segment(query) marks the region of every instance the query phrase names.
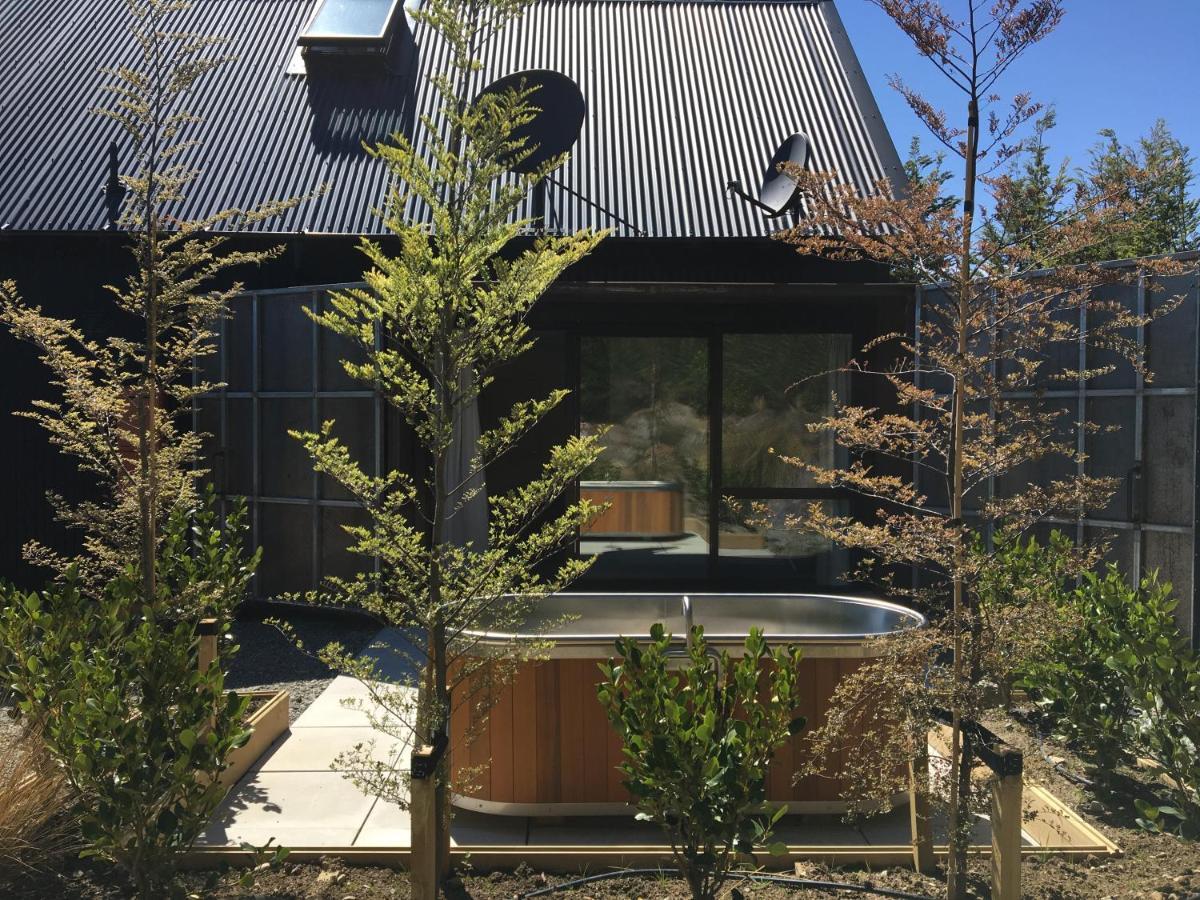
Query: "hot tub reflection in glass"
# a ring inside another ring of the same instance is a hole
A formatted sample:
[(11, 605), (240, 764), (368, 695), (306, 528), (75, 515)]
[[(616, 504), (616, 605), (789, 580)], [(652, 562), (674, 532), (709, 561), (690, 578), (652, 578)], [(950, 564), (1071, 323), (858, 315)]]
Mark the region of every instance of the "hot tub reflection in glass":
[[(470, 767), (472, 788), (455, 796), (456, 806), (508, 815), (626, 814), (629, 800), (616, 767), (621, 758), (621, 745), (595, 695), (599, 664), (613, 655), (615, 639), (622, 634), (646, 639), (651, 625), (659, 621), (681, 640), (686, 631), (682, 594), (577, 594), (559, 594), (541, 601), (516, 638), (552, 637), (555, 642), (549, 659), (523, 665), (513, 683), (501, 688), (485, 721), (476, 722), (478, 736), (469, 746), (458, 745), (454, 760), (457, 783)], [(703, 625), (709, 643), (736, 656), (751, 626), (762, 627), (769, 644), (797, 643), (805, 651), (800, 674), (806, 697), (797, 712), (813, 726), (823, 721), (838, 680), (857, 669), (874, 650), (868, 639), (925, 624), (922, 615), (898, 605), (873, 599), (809, 594), (696, 594), (689, 597), (694, 624)], [(807, 759), (803, 732), (778, 750), (768, 773), (768, 800), (787, 803), (792, 812), (834, 812), (843, 810), (846, 785), (839, 777), (808, 777), (793, 785), (792, 775)], [(451, 732), (461, 736), (471, 729), (473, 712), (464, 687), (454, 697)], [(479, 653), (486, 653), (489, 645), (515, 636), (480, 632)], [(565, 616), (572, 617), (567, 625), (548, 631)], [(836, 773), (838, 760), (829, 760), (827, 768)]]

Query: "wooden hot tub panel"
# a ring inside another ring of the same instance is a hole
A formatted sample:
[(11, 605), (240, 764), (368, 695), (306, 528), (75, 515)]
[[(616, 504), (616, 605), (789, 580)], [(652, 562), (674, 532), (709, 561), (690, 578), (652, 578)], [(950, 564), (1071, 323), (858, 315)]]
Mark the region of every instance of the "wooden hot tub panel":
[(608, 504), (608, 508), (582, 530), (582, 534), (635, 537), (673, 537), (683, 532), (683, 494), (679, 488), (627, 489), (590, 485), (580, 487), (580, 497), (600, 505)]
[[(454, 762), (456, 781), (465, 765), (475, 769), (478, 789), (467, 794), (468, 798), (495, 803), (593, 803), (621, 804), (630, 801), (616, 766), (622, 761), (621, 742), (610, 726), (595, 693), (599, 659), (553, 659), (523, 666), (514, 682), (503, 688), (476, 740), (466, 747), (456, 743)], [(808, 756), (804, 743), (807, 728), (778, 750), (768, 773), (768, 797), (771, 801), (810, 804), (813, 811), (837, 806), (845, 785), (834, 777), (808, 777), (793, 786), (792, 775)], [(836, 682), (863, 663), (858, 659), (815, 658), (802, 660), (800, 678), (806, 696), (797, 714), (805, 716), (811, 728), (824, 720)], [(456, 699), (451, 726), (453, 735), (465, 734), (470, 725), (471, 706)], [(842, 760), (831, 760), (827, 771), (840, 772)]]

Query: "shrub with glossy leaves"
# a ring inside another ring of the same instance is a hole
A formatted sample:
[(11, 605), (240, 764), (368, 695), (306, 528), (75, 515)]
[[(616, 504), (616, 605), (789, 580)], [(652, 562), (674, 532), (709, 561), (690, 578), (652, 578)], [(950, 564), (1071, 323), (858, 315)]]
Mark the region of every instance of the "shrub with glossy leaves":
[(1087, 574), (1079, 587), (1064, 593), (1060, 600), (1065, 614), (1077, 617), (1078, 629), (1052, 645), (1044, 657), (1028, 660), (1021, 680), (1047, 716), (1057, 736), (1090, 758), (1099, 777), (1103, 778), (1134, 758), (1128, 732), (1136, 712), (1132, 693), (1127, 688), (1121, 675), (1108, 662), (1128, 647), (1130, 637), (1137, 628), (1134, 610), (1139, 594), (1113, 565), (1103, 575)]
[(1167, 789), (1171, 802), (1158, 805), (1138, 800), (1142, 826), (1152, 829), (1200, 833), (1200, 660), (1179, 630), (1174, 614), (1177, 604), (1170, 584), (1160, 582), (1156, 573), (1149, 574), (1135, 588), (1113, 564), (1102, 574), (1088, 574), (1080, 586), (1064, 598), (1082, 623), (1076, 635), (1059, 642), (1047, 656), (1028, 669), (1023, 681), (1051, 716), (1058, 732), (1093, 760), (1097, 777), (1104, 778), (1120, 765), (1148, 759), (1152, 772)]
[(11, 654), (2, 675), (16, 697), (18, 710), (38, 726), (48, 752), (58, 761), (77, 799), (86, 855), (117, 862), (127, 873), (140, 897), (162, 896), (173, 872), (175, 854), (193, 843), (224, 794), (217, 780), (231, 752), (248, 738), (244, 723), (247, 700), (224, 690), (224, 667), (235, 648), (224, 642), (206, 672), (197, 667), (196, 621), (175, 614), (182, 604), (173, 590), (189, 590), (203, 609), (227, 622), (252, 573), (256, 557), (247, 561), (228, 547), (240, 548), (244, 530), (244, 510), (234, 511), (223, 535), (210, 501), (192, 517), (178, 511), (167, 523), (165, 543), (174, 552), (159, 561), (158, 603), (144, 604), (138, 574), (132, 567), (96, 597), (84, 592), (74, 571), (41, 592), (9, 591), (0, 614), (0, 633)]
[[(1195, 837), (1200, 836), (1200, 660), (1180, 632), (1174, 613), (1177, 606), (1170, 583), (1160, 583), (1156, 572), (1144, 577), (1139, 590), (1112, 591), (1122, 598), (1120, 616), (1113, 619), (1123, 627), (1118, 635), (1121, 645), (1104, 662), (1120, 682), (1135, 712), (1126, 725), (1128, 744), (1139, 758), (1150, 761), (1150, 773), (1168, 788), (1169, 803), (1154, 804), (1139, 801), (1140, 824), (1152, 830), (1173, 830)], [(1114, 578), (1114, 567), (1102, 583), (1107, 583)]]
[[(648, 645), (624, 636), (615, 644), (621, 659), (601, 666), (604, 677), (597, 687), (598, 697), (624, 744), (623, 783), (636, 802), (639, 819), (660, 823), (670, 840), (674, 856), (696, 900), (709, 900), (719, 893), (738, 854), (768, 843), (772, 828), (786, 809), (782, 805), (772, 812), (764, 810), (766, 768), (776, 748), (803, 727), (805, 721), (792, 715), (799, 704), (798, 666), (802, 652), (797, 648), (769, 650), (759, 629), (750, 631), (741, 657), (733, 660), (726, 651), (716, 654), (707, 647), (701, 626), (694, 629), (686, 652), (676, 648), (661, 624), (652, 626)], [(680, 654), (687, 656), (683, 669), (674, 668)], [(782, 852), (782, 845), (771, 845), (772, 852)]]

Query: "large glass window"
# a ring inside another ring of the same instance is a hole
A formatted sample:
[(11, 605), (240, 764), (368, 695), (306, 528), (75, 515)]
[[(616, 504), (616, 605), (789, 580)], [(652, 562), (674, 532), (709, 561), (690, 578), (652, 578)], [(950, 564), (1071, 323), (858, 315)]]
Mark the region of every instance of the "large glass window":
[(811, 474), (788, 459), (827, 469), (844, 462), (844, 454), (828, 432), (814, 432), (808, 427), (833, 413), (835, 397), (847, 400), (846, 377), (840, 372), (850, 355), (850, 335), (830, 334), (761, 335), (739, 334), (722, 337), (721, 501), (718, 520), (719, 571), (722, 578), (759, 579), (781, 583), (831, 585), (840, 581), (848, 565), (845, 552), (804, 529), (805, 516), (811, 505), (820, 504), (828, 514), (846, 514), (849, 506), (816, 486)]
[(797, 335), (746, 335), (727, 335), (723, 339), (722, 385), (722, 471), (724, 488), (810, 488), (813, 480), (803, 469), (783, 461), (780, 457), (791, 457), (828, 468), (836, 463), (837, 449), (830, 434), (809, 432), (808, 426), (833, 413), (833, 396), (845, 397), (844, 376), (836, 370), (849, 359), (850, 339), (848, 335), (811, 334)]
[(785, 456), (829, 468), (842, 458), (830, 436), (810, 431), (808, 426), (832, 413), (835, 395), (846, 395), (840, 369), (849, 357), (850, 339), (847, 335), (748, 335), (703, 337), (585, 337), (581, 339), (580, 392), (581, 432), (603, 435), (604, 453), (580, 484), (581, 497), (607, 504), (608, 509), (580, 534), (580, 554), (596, 559), (589, 581), (634, 583), (665, 580), (729, 580), (812, 587), (837, 583), (846, 569), (846, 557), (838, 549), (802, 529), (803, 513), (815, 502), (840, 515), (849, 508), (833, 491), (818, 487), (806, 471), (779, 458)]
[(604, 452), (580, 485), (581, 496), (609, 506), (580, 536), (580, 554), (597, 557), (592, 576), (605, 579), (704, 578), (708, 572), (709, 486), (708, 340), (688, 337), (585, 337), (581, 345), (581, 434), (603, 433)]

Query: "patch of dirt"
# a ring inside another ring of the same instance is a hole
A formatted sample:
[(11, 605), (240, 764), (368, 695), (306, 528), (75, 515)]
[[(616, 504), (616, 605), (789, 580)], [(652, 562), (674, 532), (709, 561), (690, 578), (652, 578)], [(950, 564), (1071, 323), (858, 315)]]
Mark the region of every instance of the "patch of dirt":
[[(1044, 785), (1122, 849), (1122, 857), (1070, 861), (1051, 857), (1028, 856), (1023, 867), (1023, 896), (1032, 900), (1065, 900), (1069, 898), (1144, 898), (1148, 900), (1200, 900), (1200, 844), (1170, 835), (1152, 835), (1137, 827), (1129, 793), (1151, 790), (1134, 772), (1119, 774), (1120, 793), (1098, 793), (1062, 774), (1085, 775), (1084, 763), (1068, 749), (1050, 740), (1040, 741), (1027, 721), (996, 717), (985, 724), (1011, 744), (1024, 750), (1027, 781)], [(279, 869), (262, 873), (253, 888), (240, 888), (233, 873), (189, 873), (184, 878), (187, 889), (196, 896), (219, 898), (252, 897), (285, 900), (387, 900), (410, 897), (406, 873), (397, 870), (347, 866), (333, 859), (317, 864), (284, 863)], [(0, 866), (0, 896), (17, 900), (52, 897), (67, 900), (115, 900), (129, 896), (121, 880), (110, 869), (69, 858), (48, 866), (49, 871), (11, 875), (7, 885)], [(524, 867), (515, 872), (461, 872), (444, 893), (447, 900), (514, 900), (529, 892), (570, 880), (567, 876), (546, 875)], [(546, 900), (688, 900), (686, 886), (673, 875), (627, 877), (577, 885), (546, 896)], [(805, 867), (806, 879), (852, 883), (933, 898), (945, 897), (942, 882), (898, 866), (874, 873), (860, 868), (834, 869), (814, 863)], [(744, 881), (731, 884), (747, 900), (778, 900), (800, 896), (818, 898), (870, 896), (866, 894)], [(987, 862), (973, 862), (970, 896), (984, 900), (990, 896)]]
[(1039, 783), (1060, 799), (1122, 850), (1121, 857), (1080, 861), (1049, 857), (1027, 857), (1022, 872), (1023, 896), (1042, 898), (1091, 898), (1140, 897), (1164, 900), (1171, 898), (1200, 898), (1200, 843), (1167, 834), (1150, 834), (1137, 825), (1133, 797), (1152, 797), (1153, 789), (1138, 773), (1123, 771), (1112, 776), (1113, 791), (1080, 783), (1087, 780), (1087, 766), (1068, 746), (1038, 735), (1028, 710), (1022, 710), (1016, 718), (996, 716), (984, 723), (1002, 739), (1023, 751), (1026, 783)]

